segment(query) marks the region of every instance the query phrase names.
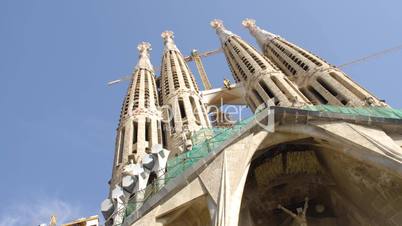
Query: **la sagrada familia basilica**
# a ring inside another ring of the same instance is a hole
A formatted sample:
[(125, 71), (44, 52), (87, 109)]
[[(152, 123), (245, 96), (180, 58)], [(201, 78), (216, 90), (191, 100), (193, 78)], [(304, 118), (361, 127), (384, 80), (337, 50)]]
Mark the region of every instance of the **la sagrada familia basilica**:
[[(242, 24), (258, 42), (258, 49), (252, 46), (242, 38), (228, 30), (220, 20), (213, 20), (210, 24), (215, 31), (235, 83), (231, 84), (226, 80), (224, 87), (212, 88), (200, 63), (200, 55), (194, 51), (191, 57), (196, 61), (205, 89), (201, 90), (188, 66), (188, 62), (174, 42), (173, 31), (162, 32), (164, 45), (159, 77), (151, 63), (150, 56), (151, 44), (144, 42), (138, 45), (139, 59), (123, 102), (117, 133), (109, 195), (100, 206), (107, 225), (114, 226), (209, 226), (227, 226), (308, 225), (312, 226), (379, 225), (402, 225), (402, 111), (394, 109), (359, 84), (337, 67), (305, 49), (257, 26), (253, 19), (245, 19)], [(219, 109), (221, 104), (248, 106), (253, 113), (251, 117), (231, 123), (227, 114)]]

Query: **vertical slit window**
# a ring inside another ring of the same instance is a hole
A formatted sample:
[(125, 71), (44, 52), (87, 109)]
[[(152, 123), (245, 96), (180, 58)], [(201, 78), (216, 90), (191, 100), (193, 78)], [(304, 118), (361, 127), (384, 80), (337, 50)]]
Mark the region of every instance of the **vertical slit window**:
[(144, 88), (145, 104), (145, 108), (149, 108), (150, 104), (149, 89), (149, 84), (148, 73), (145, 73), (145, 83)]
[(317, 81), (320, 85), (321, 85), (327, 90), (335, 97), (337, 97), (338, 94), (334, 88), (333, 90), (333, 87), (326, 83), (322, 78), (318, 78)]
[(151, 119), (150, 121), (147, 117), (146, 121), (145, 130), (145, 140), (148, 142), (152, 141), (151, 140), (152, 134), (151, 123)]
[(259, 84), (270, 98), (274, 98), (275, 96), (271, 90), (267, 85), (265, 82), (266, 81), (261, 80), (260, 79)]
[(354, 82), (344, 75), (340, 75), (336, 73), (332, 72), (330, 72), (329, 75), (338, 82), (353, 93), (354, 94), (361, 99), (367, 98), (366, 97), (365, 93), (364, 95), (365, 90), (363, 89), (362, 89), (363, 91), (360, 90), (358, 84), (353, 85)]
[(329, 102), (317, 91), (312, 87), (310, 86), (309, 85), (308, 90), (317, 98), (321, 105), (322, 104), (326, 104)]
[(184, 102), (182, 98), (181, 98), (178, 100), (180, 112), (182, 119), (186, 119), (187, 117), (185, 109)]
[(169, 124), (171, 132), (171, 133), (175, 133), (175, 120), (172, 106), (170, 105), (169, 104), (168, 112), (168, 116)]
[(135, 121), (133, 121), (133, 144), (136, 144), (137, 143), (138, 129), (138, 123)]
[(118, 159), (118, 163), (122, 163), (123, 159), (124, 144), (125, 136), (125, 128), (122, 128), (120, 135), (120, 143), (119, 152)]
[(167, 141), (168, 137), (167, 126), (164, 122), (160, 123), (162, 124), (162, 146), (165, 148), (167, 148)]

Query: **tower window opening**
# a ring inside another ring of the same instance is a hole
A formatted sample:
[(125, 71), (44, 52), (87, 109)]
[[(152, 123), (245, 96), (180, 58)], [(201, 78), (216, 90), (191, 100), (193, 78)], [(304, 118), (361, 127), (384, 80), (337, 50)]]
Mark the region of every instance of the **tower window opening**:
[[(355, 95), (359, 98), (362, 99), (366, 98), (366, 95), (356, 87), (353, 85), (353, 81), (351, 80), (346, 76), (340, 75), (334, 72), (330, 72), (329, 75), (343, 86), (349, 90)], [(356, 86), (358, 86), (357, 83)]]
[(150, 104), (149, 91), (149, 84), (148, 73), (146, 73), (145, 76), (144, 92), (145, 100), (145, 108), (149, 108)]
[(190, 86), (188, 78), (188, 72), (185, 67), (181, 57), (178, 57), (178, 59), (179, 65), (181, 70), (185, 85), (189, 90), (190, 88)]
[(318, 83), (322, 86), (328, 91), (335, 97), (339, 96), (338, 95), (338, 94), (334, 88), (328, 84), (327, 84), (320, 76), (317, 80)]
[(180, 87), (177, 74), (176, 66), (174, 60), (174, 55), (172, 51), (168, 51), (170, 52), (170, 63), (172, 74), (173, 79), (174, 87), (176, 90)]
[(293, 99), (293, 97), (289, 91), (281, 82), (277, 77), (272, 76), (271, 78), (274, 83), (278, 88), (288, 99), (289, 100)]
[[(309, 93), (303, 88), (301, 88), (300, 91), (303, 95), (309, 99), (311, 99)], [(317, 103), (315, 104), (319, 104), (321, 103)], [(312, 102), (314, 101), (313, 99)]]
[(119, 164), (123, 162), (123, 152), (124, 148), (125, 132), (125, 128), (123, 127), (120, 133), (120, 142), (118, 156), (118, 162)]
[(321, 104), (327, 104), (328, 102), (320, 93), (313, 88), (314, 87), (309, 86), (308, 89), (320, 103)]
[(145, 141), (150, 142), (151, 140), (152, 135), (151, 120), (147, 118), (146, 120), (145, 127)]
[(167, 148), (168, 132), (167, 129), (167, 125), (163, 122), (161, 122), (162, 132), (161, 130), (162, 134), (162, 146), (165, 148)]
[(321, 85), (327, 90), (335, 97), (344, 105), (347, 105), (349, 101), (341, 94), (337, 94), (339, 93), (329, 84), (324, 80), (322, 78), (318, 78), (317, 81), (320, 85)]
[(261, 80), (260, 79), (259, 84), (261, 87), (269, 97), (270, 98), (274, 98), (275, 96), (271, 90), (268, 86), (265, 81)]
[(175, 133), (175, 119), (172, 106), (170, 105), (169, 104), (168, 113), (168, 117), (170, 129), (171, 133)]
[(182, 119), (186, 119), (187, 117), (185, 109), (184, 102), (182, 98), (181, 98), (178, 100), (180, 112)]
[[(291, 48), (291, 49), (296, 51), (303, 56), (308, 59), (312, 62), (317, 66), (322, 66), (322, 63), (321, 63), (317, 60), (312, 57), (312, 56), (316, 57), (315, 55), (300, 48), (284, 40), (281, 40), (282, 43)], [(318, 57), (317, 58), (325, 62), (326, 61)]]
[(137, 143), (138, 129), (138, 123), (135, 121), (133, 121), (133, 144), (136, 144)]

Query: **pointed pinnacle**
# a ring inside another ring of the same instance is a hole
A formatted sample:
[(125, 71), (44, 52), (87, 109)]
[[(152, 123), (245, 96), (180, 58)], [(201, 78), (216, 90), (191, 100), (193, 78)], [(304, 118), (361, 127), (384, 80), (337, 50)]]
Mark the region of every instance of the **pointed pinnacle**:
[(256, 21), (254, 19), (250, 19), (248, 18), (242, 21), (242, 25), (248, 29), (249, 29), (250, 33), (256, 38), (257, 42), (260, 46), (262, 49), (264, 45), (264, 44), (277, 37), (279, 37), (279, 36), (262, 29), (256, 25)]
[(146, 42), (142, 42), (138, 44), (137, 49), (139, 50), (140, 54), (141, 54), (145, 53), (149, 55), (150, 50), (152, 50), (151, 45), (150, 43)]
[(138, 68), (143, 68), (148, 70), (153, 71), (153, 67), (150, 60), (150, 51), (152, 50), (151, 45), (150, 43), (146, 42), (140, 42), (142, 43), (138, 44), (137, 48), (139, 51), (139, 60), (135, 68), (135, 70), (140, 69)]
[(211, 27), (213, 27), (218, 35), (222, 43), (226, 42), (229, 37), (234, 36), (235, 36), (239, 37), (233, 33), (225, 28), (223, 24), (223, 21), (218, 19), (215, 19), (210, 22)]
[(163, 38), (165, 47), (164, 50), (164, 51), (171, 50), (179, 51), (177, 47), (174, 42), (173, 37), (174, 39), (174, 33), (171, 31), (168, 30), (161, 33), (161, 37)]

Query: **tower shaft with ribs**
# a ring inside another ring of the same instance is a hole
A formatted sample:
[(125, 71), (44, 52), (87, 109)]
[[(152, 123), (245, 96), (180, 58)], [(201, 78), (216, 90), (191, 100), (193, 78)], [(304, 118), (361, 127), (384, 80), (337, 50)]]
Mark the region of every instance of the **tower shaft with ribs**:
[(247, 19), (242, 23), (256, 39), (257, 42), (263, 51), (263, 54), (271, 60), (293, 81), (300, 87), (300, 91), (315, 104), (326, 104), (342, 106), (351, 106), (355, 107), (368, 106), (388, 106), (365, 89), (355, 82), (343, 72), (337, 68), (331, 65), (321, 58), (302, 48), (274, 34), (260, 28), (255, 24), (255, 20)]
[(271, 61), (259, 53), (250, 45), (243, 40), (238, 36), (227, 30), (223, 25), (222, 21), (218, 20), (213, 20), (210, 25), (215, 28), (221, 42), (229, 67), (236, 82), (240, 82), (245, 86), (246, 102), (254, 112), (259, 106), (263, 106), (269, 104), (279, 106), (298, 106), (306, 104), (309, 104), (309, 100), (299, 91), (295, 84), (288, 79)]
[(133, 74), (132, 79), (123, 103), (121, 112), (119, 125), (117, 131), (115, 150), (115, 157), (113, 169), (113, 173), (111, 183), (111, 187), (120, 181), (122, 167), (132, 160), (136, 163), (141, 161), (144, 155), (149, 152), (152, 146), (156, 144), (162, 144), (161, 114), (159, 110), (159, 103), (154, 71), (153, 67), (150, 61), (149, 52), (151, 47), (149, 43), (143, 42), (138, 45), (139, 55), (139, 60)]
[(183, 56), (173, 41), (173, 32), (169, 31), (164, 31), (162, 35), (164, 42), (164, 49), (161, 67), (161, 81), (162, 103), (164, 107), (164, 117), (167, 123), (164, 126), (168, 149), (172, 151), (172, 155), (183, 151), (191, 145), (191, 133), (203, 128), (211, 127), (208, 117), (206, 109), (199, 94), (199, 88), (195, 81), (194, 77), (185, 61)]

